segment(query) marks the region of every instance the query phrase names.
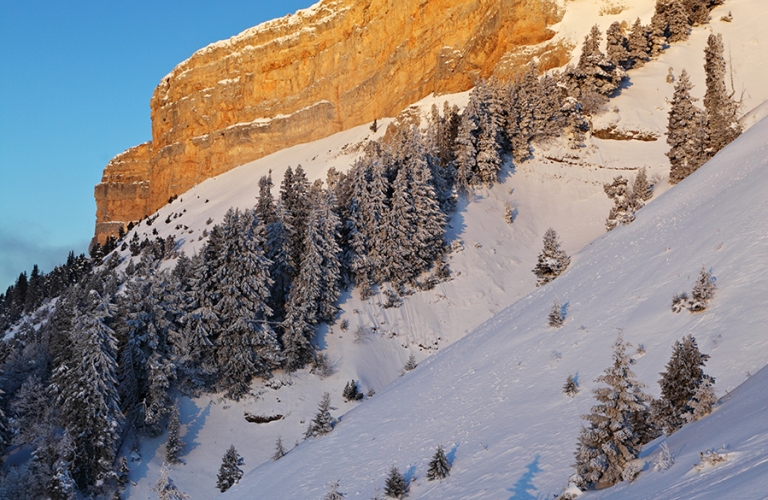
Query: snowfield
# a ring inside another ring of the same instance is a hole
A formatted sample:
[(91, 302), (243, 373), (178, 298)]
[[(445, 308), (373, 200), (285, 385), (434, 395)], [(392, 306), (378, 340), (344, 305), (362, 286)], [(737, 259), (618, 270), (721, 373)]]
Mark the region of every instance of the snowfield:
[[(717, 396), (747, 394), (668, 439), (673, 454), (682, 455), (668, 472), (651, 472), (653, 455), (648, 458), (637, 484), (599, 492), (595, 496), (624, 498), (635, 488), (634, 498), (649, 498), (651, 488), (659, 498), (721, 498), (723, 490), (706, 488), (714, 478), (730, 478), (726, 484), (738, 483), (736, 498), (760, 498), (765, 496), (765, 483), (759, 472), (766, 469), (765, 422), (758, 416), (765, 407), (765, 385), (755, 381), (737, 391), (733, 390), (767, 363), (768, 349), (764, 314), (768, 307), (768, 143), (768, 121), (764, 119), (678, 186), (642, 210), (635, 222), (601, 237), (573, 257), (571, 268), (556, 280), (519, 301), (350, 412), (330, 435), (305, 441), (279, 461), (267, 463), (250, 472), (225, 498), (320, 499), (335, 478), (349, 498), (369, 498), (382, 486), (390, 465), (395, 464), (411, 482), (410, 498), (470, 499), (549, 498), (566, 485), (582, 415), (593, 405), (594, 380), (611, 362), (611, 347), (618, 333), (644, 350), (633, 369), (658, 397), (657, 377), (669, 358), (673, 342), (691, 332), (704, 353), (712, 355), (705, 371), (715, 377)], [(671, 295), (689, 289), (703, 265), (717, 278), (717, 291), (711, 307), (698, 314), (671, 312)], [(439, 443), (447, 449), (453, 467), (450, 477), (440, 482), (426, 482), (426, 466)], [(694, 473), (690, 463), (696, 452), (723, 445), (732, 458), (729, 463)], [(567, 304), (568, 314), (562, 329), (548, 327), (547, 316), (555, 298)], [(573, 400), (561, 393), (569, 372), (577, 376), (582, 391)], [(648, 445), (651, 455), (659, 442)]]
[[(193, 399), (180, 397), (184, 464), (171, 466), (170, 478), (194, 500), (217, 497), (216, 474), (226, 449), (233, 443), (244, 459), (245, 478), (222, 497), (237, 499), (321, 499), (336, 478), (347, 498), (372, 499), (394, 463), (412, 484), (408, 498), (447, 499), (551, 498), (567, 485), (582, 416), (593, 406), (593, 380), (611, 363), (611, 347), (618, 333), (645, 351), (632, 369), (655, 397), (659, 394), (657, 381), (675, 342), (690, 332), (711, 358), (704, 371), (716, 378), (715, 391), (724, 402), (712, 415), (665, 439), (676, 462), (667, 472), (651, 471), (664, 437), (647, 445), (640, 459), (643, 471), (636, 482), (585, 494), (585, 498), (765, 498), (768, 455), (765, 424), (768, 341), (765, 313), (768, 308), (768, 129), (766, 116), (768, 60), (757, 55), (768, 43), (768, 4), (760, 0), (730, 0), (712, 11), (710, 24), (694, 28), (689, 40), (674, 45), (658, 59), (629, 74), (630, 82), (591, 125), (657, 134), (657, 141), (591, 139), (578, 155), (556, 142), (537, 149), (534, 159), (503, 171), (499, 184), (459, 203), (446, 236), (453, 248), (449, 262), (454, 279), (405, 298), (402, 307), (384, 309), (382, 294), (363, 301), (355, 290), (341, 295), (339, 323), (319, 330), (316, 344), (332, 359), (335, 372), (324, 380), (305, 370), (292, 374), (278, 372), (268, 384), (254, 383), (253, 395), (236, 403), (214, 394)], [(276, 195), (286, 167), (302, 165), (310, 181), (324, 179), (330, 166), (345, 172), (360, 154), (362, 143), (382, 137), (391, 118), (379, 120), (378, 133), (361, 126), (315, 142), (289, 148), (203, 182), (158, 211), (152, 227), (142, 223), (136, 230), (143, 239), (175, 235), (188, 255), (200, 250), (210, 229), (230, 207), (253, 207), (259, 178), (271, 171)], [(669, 188), (665, 133), (673, 85), (665, 80), (671, 67), (676, 77), (684, 67), (690, 73), (696, 98), (704, 94), (703, 50), (709, 31), (721, 33), (732, 58), (734, 87), (743, 94), (744, 124), (753, 127), (680, 185)], [(654, 199), (638, 213), (637, 221), (606, 234), (604, 221), (612, 204), (602, 186), (620, 174), (632, 179), (641, 166), (655, 183)], [(603, 29), (616, 20), (651, 19), (653, 1), (632, 0), (621, 14), (596, 16), (603, 0), (574, 0), (562, 24), (578, 45), (596, 19)], [(130, 452), (130, 439), (120, 452), (130, 456), (130, 479), (125, 498), (156, 498), (151, 490), (164, 460), (165, 435), (140, 441), (140, 452)], [(547, 227), (554, 227), (573, 262), (566, 274), (538, 290), (533, 269)], [(717, 290), (710, 308), (701, 313), (671, 313), (672, 294), (690, 290), (703, 265), (717, 278)], [(339, 425), (327, 436), (301, 441), (323, 393), (329, 391)], [(427, 465), (439, 443), (443, 445), (453, 466), (449, 479), (426, 482)], [(724, 446), (729, 461), (695, 472), (699, 452)], [(353, 378), (363, 391), (377, 393), (361, 403), (342, 402), (342, 388)], [(469, 93), (428, 97), (416, 105), (423, 113), (446, 100), (464, 107)], [(550, 328), (546, 320), (555, 299), (567, 307), (564, 327)], [(572, 400), (561, 393), (568, 374), (576, 376), (582, 391)], [(290, 452), (282, 460), (270, 462), (278, 435)], [(247, 423), (244, 413), (283, 418), (266, 424)], [(514, 224), (507, 224), (503, 217), (506, 203), (518, 210)], [(412, 354), (420, 365), (403, 376), (403, 365)], [(718, 20), (730, 10), (734, 17), (730, 24)]]

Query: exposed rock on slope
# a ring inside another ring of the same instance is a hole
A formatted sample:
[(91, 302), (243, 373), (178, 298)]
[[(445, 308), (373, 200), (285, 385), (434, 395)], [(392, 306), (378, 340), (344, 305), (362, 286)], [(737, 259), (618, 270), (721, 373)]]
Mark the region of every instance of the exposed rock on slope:
[(201, 181), (283, 148), (318, 139), (384, 116), (393, 116), (410, 104), (434, 92), (443, 93), (467, 90), (476, 79), (493, 75), (507, 76), (535, 56), (543, 70), (566, 63), (570, 49), (552, 41), (554, 33), (546, 27), (559, 21), (563, 13), (552, 0), (396, 0), (324, 0), (307, 10), (252, 28), (231, 39), (211, 44), (177, 66), (157, 87), (151, 100), (152, 140), (118, 155), (106, 166), (101, 183), (95, 189), (97, 212), (96, 236), (103, 242), (108, 235), (117, 233), (119, 226), (148, 214)]

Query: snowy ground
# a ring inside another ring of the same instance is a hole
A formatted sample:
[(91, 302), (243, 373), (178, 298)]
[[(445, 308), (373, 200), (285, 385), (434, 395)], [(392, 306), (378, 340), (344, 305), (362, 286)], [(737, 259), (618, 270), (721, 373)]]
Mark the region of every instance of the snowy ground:
[[(709, 372), (716, 377), (719, 397), (762, 367), (767, 357), (765, 329), (758, 323), (767, 300), (765, 174), (737, 154), (759, 149), (751, 163), (764, 161), (768, 126), (762, 123), (686, 182), (669, 191), (664, 129), (673, 86), (665, 81), (669, 67), (688, 70), (699, 96), (704, 93), (703, 49), (709, 30), (721, 32), (732, 51), (736, 89), (744, 88), (744, 112), (768, 100), (768, 63), (754, 52), (768, 45), (768, 33), (759, 26), (768, 18), (768, 5), (756, 0), (732, 0), (712, 12), (712, 24), (695, 29), (689, 41), (674, 45), (659, 59), (630, 74), (631, 82), (592, 125), (616, 124), (619, 129), (651, 132), (660, 136), (656, 142), (595, 140), (576, 159), (555, 144), (537, 151), (536, 159), (506, 170), (500, 183), (461, 203), (452, 218), (448, 238), (459, 243), (449, 262), (455, 278), (431, 291), (408, 296), (400, 309), (382, 309), (380, 295), (363, 302), (356, 293), (343, 295), (340, 306), (351, 327), (343, 333), (338, 325), (319, 332), (319, 344), (334, 362), (336, 372), (324, 380), (305, 372), (275, 375), (275, 389), (254, 385), (256, 396), (236, 403), (213, 396), (181, 401), (181, 418), (186, 434), (185, 464), (172, 467), (171, 478), (195, 500), (216, 497), (215, 476), (226, 447), (234, 443), (245, 460), (246, 472), (269, 460), (278, 434), (288, 448), (300, 440), (323, 392), (329, 391), (341, 423), (331, 435), (304, 443), (282, 460), (259, 467), (236, 490), (235, 498), (299, 498), (320, 498), (331, 480), (338, 478), (349, 497), (370, 498), (393, 462), (415, 479), (411, 498), (537, 498), (559, 492), (567, 477), (581, 415), (590, 408), (592, 380), (610, 363), (610, 347), (619, 328), (632, 343), (643, 343), (648, 352), (635, 370), (656, 394), (656, 379), (669, 355), (674, 340), (693, 332), (704, 352), (712, 354)], [(357, 156), (359, 143), (383, 135), (388, 118), (374, 135), (365, 125), (322, 140), (289, 148), (200, 184), (160, 211), (152, 226), (140, 225), (140, 236), (176, 234), (189, 254), (200, 248), (209, 219), (218, 224), (228, 208), (254, 205), (259, 177), (272, 170), (276, 194), (286, 166), (302, 165), (311, 180), (324, 177), (329, 166), (345, 171)], [(610, 203), (601, 186), (620, 173), (631, 178), (642, 165), (657, 182), (656, 199), (640, 212), (638, 221), (601, 238)], [(533, 269), (544, 231), (551, 226), (559, 232), (565, 250), (573, 256), (572, 270), (551, 286), (536, 290)], [(699, 315), (674, 315), (668, 310), (672, 293), (689, 290), (702, 264), (712, 268), (720, 287), (712, 310)], [(563, 22), (579, 42), (596, 18), (604, 28), (615, 20), (651, 19), (652, 3), (640, 1), (620, 15), (595, 17), (596, 0), (576, 0)], [(165, 436), (141, 442), (141, 458), (131, 462), (130, 498), (155, 498), (149, 490), (162, 464)], [(440, 442), (449, 450), (456, 469), (450, 479), (438, 485), (424, 482), (425, 465)], [(378, 394), (363, 403), (342, 403), (343, 384), (353, 378)], [(547, 328), (545, 319), (555, 297), (568, 305), (569, 316), (562, 330)], [(559, 393), (569, 372), (577, 374), (584, 391), (573, 401)], [(424, 109), (447, 100), (463, 105), (465, 94), (425, 98), (419, 105)], [(258, 415), (283, 415), (284, 419), (264, 425), (245, 422), (245, 411)], [(422, 364), (414, 373), (398, 378), (410, 353)], [(505, 202), (517, 207), (518, 217), (511, 226), (503, 220)], [(370, 330), (361, 342), (354, 337), (358, 325)], [(732, 24), (718, 21), (730, 10), (734, 16)], [(636, 484), (654, 483), (647, 471)], [(740, 183), (726, 189), (734, 172)], [(459, 341), (486, 321), (478, 331)]]

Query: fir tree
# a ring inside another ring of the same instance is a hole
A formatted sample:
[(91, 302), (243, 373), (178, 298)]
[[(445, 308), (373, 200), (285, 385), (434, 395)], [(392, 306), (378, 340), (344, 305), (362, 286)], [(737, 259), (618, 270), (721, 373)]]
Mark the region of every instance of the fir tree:
[(672, 355), (666, 366), (666, 370), (660, 374), (661, 397), (652, 404), (653, 416), (658, 425), (663, 428), (668, 435), (673, 433), (689, 421), (695, 420), (709, 413), (715, 400), (711, 387), (715, 379), (704, 373), (703, 367), (710, 356), (700, 352), (695, 339), (690, 334), (681, 341), (675, 341)]
[(184, 444), (180, 437), (180, 425), (178, 403), (175, 402), (171, 410), (170, 419), (168, 426), (168, 438), (166, 444), (166, 460), (170, 463), (175, 464), (180, 462), (180, 454), (183, 449)]
[(543, 240), (544, 246), (543, 251), (539, 254), (537, 264), (533, 270), (538, 279), (537, 286), (541, 286), (551, 281), (564, 272), (567, 267), (570, 263), (570, 259), (564, 251), (560, 249), (560, 245), (557, 234), (553, 228), (549, 228), (545, 233)]
[(637, 203), (640, 204), (650, 200), (653, 196), (653, 187), (648, 181), (645, 167), (639, 168), (639, 170), (633, 182), (632, 188), (632, 192)]
[(275, 461), (279, 460), (281, 458), (287, 454), (287, 452), (284, 447), (280, 436), (278, 436), (275, 447), (275, 452), (272, 456), (272, 460)]
[(591, 413), (581, 417), (589, 422), (589, 428), (582, 427), (576, 454), (575, 473), (570, 480), (582, 489), (610, 486), (622, 480), (624, 471), (629, 461), (637, 457), (640, 448), (639, 443), (640, 439), (632, 425), (632, 416), (647, 409), (640, 389), (642, 385), (634, 379), (634, 374), (630, 368), (632, 362), (625, 351), (631, 345), (623, 341), (620, 335), (614, 345), (613, 364), (595, 381), (605, 383), (608, 387), (597, 388), (594, 392), (598, 404), (592, 407)]
[(674, 184), (679, 182), (698, 168), (706, 159), (703, 152), (704, 148), (705, 132), (702, 112), (694, 105), (690, 93), (692, 86), (688, 78), (687, 72), (683, 69), (676, 85), (668, 120), (667, 139), (670, 149), (666, 154), (670, 160), (670, 182)]
[(393, 465), (385, 482), (385, 493), (388, 497), (400, 499), (404, 498), (407, 494), (408, 490), (408, 486), (404, 477), (394, 465)]
[(258, 181), (259, 193), (255, 210), (256, 214), (259, 219), (265, 226), (265, 227), (274, 222), (277, 218), (274, 198), (272, 194), (272, 188), (273, 186), (270, 169), (268, 176), (262, 176)]
[(710, 300), (713, 298), (715, 290), (715, 280), (710, 272), (704, 267), (702, 267), (698, 278), (692, 290), (691, 298), (688, 304), (688, 309), (692, 312), (702, 311), (706, 308)]
[(549, 314), (548, 319), (549, 325), (554, 328), (559, 328), (563, 325), (564, 319), (562, 311), (562, 306), (558, 302), (556, 298)]
[(157, 493), (159, 500), (187, 500), (191, 497), (178, 489), (169, 476), (170, 471), (167, 464), (163, 464), (160, 473), (160, 477), (152, 489), (153, 491)]
[(705, 49), (705, 61), (706, 89), (703, 102), (707, 118), (707, 142), (706, 147), (708, 159), (714, 155), (741, 134), (742, 130), (738, 120), (738, 105), (733, 99), (733, 94), (727, 91), (725, 83), (726, 63), (723, 55), (724, 51), (722, 38), (720, 34), (710, 34)]
[(633, 24), (630, 32), (627, 38), (627, 44), (628, 56), (631, 61), (631, 68), (638, 68), (645, 64), (649, 59), (649, 48), (647, 28), (641, 24), (640, 20), (638, 17)]
[(682, 0), (670, 0), (667, 5), (666, 15), (667, 25), (667, 37), (669, 41), (673, 43), (687, 39), (690, 31), (690, 23), (688, 10)]
[(456, 186), (459, 192), (469, 193), (471, 187), (475, 185), (475, 173), (477, 169), (478, 141), (478, 137), (480, 130), (480, 113), (479, 106), (476, 95), (476, 88), (470, 94), (470, 101), (462, 114), (456, 139)]
[(446, 478), (449, 474), (451, 468), (444, 451), (442, 445), (439, 445), (431, 461), (430, 461), (427, 473), (427, 479), (430, 481)]
[(577, 395), (579, 391), (578, 383), (571, 373), (570, 373), (563, 387), (563, 393), (570, 397), (575, 397), (576, 393)]
[(119, 399), (116, 377), (116, 343), (113, 330), (105, 323), (112, 317), (113, 306), (95, 291), (90, 291), (87, 309), (76, 313), (70, 335), (72, 342), (72, 355), (60, 360), (52, 376), (52, 385), (65, 430), (74, 440), (74, 446), (79, 452), (74, 457), (73, 474), (81, 488), (103, 481), (111, 475), (123, 418), (118, 403)]
[(227, 491), (230, 487), (239, 482), (244, 472), (238, 467), (243, 465), (243, 459), (239, 455), (233, 444), (232, 444), (225, 454), (217, 476), (217, 488), (222, 492)]
[(628, 189), (628, 180), (621, 176), (616, 176), (611, 184), (604, 184), (604, 190), (610, 199), (614, 200), (614, 205), (611, 209), (608, 217), (606, 221), (606, 229), (610, 231), (620, 224), (625, 226), (635, 220), (635, 213), (641, 206), (633, 192)]
[(321, 436), (332, 431), (334, 426), (336, 423), (336, 419), (331, 416), (330, 411), (332, 409), (331, 405), (330, 394), (325, 392), (318, 407), (318, 412), (309, 425), (305, 434), (305, 438)]
[(354, 380), (346, 384), (342, 394), (344, 399), (347, 401), (357, 401), (363, 399), (363, 394), (358, 390), (356, 381)]
[(606, 32), (606, 55), (613, 65), (617, 67), (621, 67), (627, 69), (629, 66), (629, 59), (628, 42), (624, 34), (620, 23), (617, 21), (610, 25)]

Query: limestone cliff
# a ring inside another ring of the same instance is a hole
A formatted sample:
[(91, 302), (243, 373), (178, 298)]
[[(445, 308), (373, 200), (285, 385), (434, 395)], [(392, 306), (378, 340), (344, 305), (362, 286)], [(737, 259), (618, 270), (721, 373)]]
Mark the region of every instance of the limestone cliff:
[(101, 183), (94, 188), (97, 205), (96, 235), (102, 242), (123, 224), (154, 212), (174, 194), (180, 194), (201, 181), (294, 144), (316, 140), (384, 116), (391, 116), (431, 93), (447, 93), (468, 90), (477, 79), (494, 75), (507, 76), (536, 55), (543, 69), (564, 64), (569, 51), (551, 42), (554, 33), (546, 27), (558, 22), (563, 13), (549, 0), (324, 0), (309, 9), (254, 27), (232, 38), (205, 47), (177, 66), (157, 87), (151, 100), (152, 140), (118, 155), (106, 166)]

